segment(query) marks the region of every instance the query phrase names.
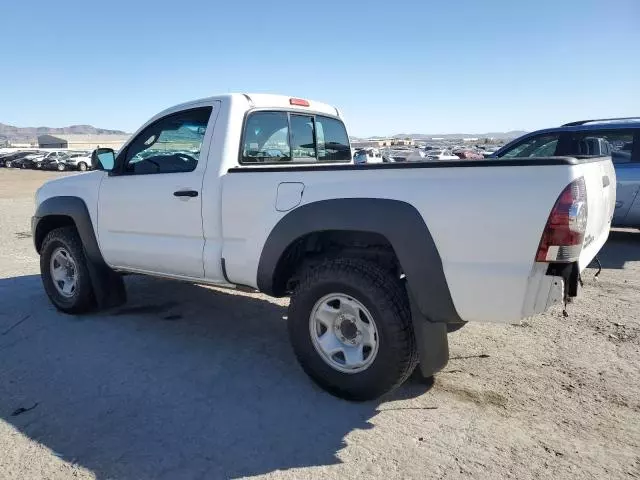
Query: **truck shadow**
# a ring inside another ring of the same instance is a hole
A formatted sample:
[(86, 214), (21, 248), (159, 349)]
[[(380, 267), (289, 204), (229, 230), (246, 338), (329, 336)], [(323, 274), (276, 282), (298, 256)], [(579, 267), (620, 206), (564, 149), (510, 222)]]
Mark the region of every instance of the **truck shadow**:
[[(626, 262), (633, 261), (640, 261), (640, 231), (622, 230), (611, 230), (609, 237), (607, 242), (599, 253), (598, 257), (604, 269), (620, 269), (624, 268)], [(591, 267), (596, 267), (596, 263), (592, 261)]]
[[(55, 312), (44, 295), (38, 275), (0, 280), (0, 417), (28, 437), (48, 447), (60, 458), (93, 471), (98, 478), (222, 478), (263, 474), (276, 470), (341, 463), (337, 454), (346, 444), (345, 436), (357, 429), (372, 429), (371, 418), (376, 415), (379, 402), (352, 404), (332, 397), (313, 385), (297, 364), (288, 342), (285, 320), (286, 307), (261, 296), (222, 291), (176, 282), (138, 277), (126, 278), (130, 301), (126, 306), (104, 313), (74, 317)], [(421, 395), (430, 387), (412, 383), (383, 400), (393, 400)]]

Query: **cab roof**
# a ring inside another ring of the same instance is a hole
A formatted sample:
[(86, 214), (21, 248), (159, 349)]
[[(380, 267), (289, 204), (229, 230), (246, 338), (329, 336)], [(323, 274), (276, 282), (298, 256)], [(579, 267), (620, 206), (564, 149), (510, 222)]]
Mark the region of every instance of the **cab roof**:
[[(241, 102), (246, 102), (250, 108), (282, 108), (321, 113), (341, 117), (340, 113), (337, 108), (328, 104), (309, 99), (291, 96), (259, 93), (231, 93), (193, 100), (170, 108), (172, 110), (185, 108), (192, 104), (206, 101)], [(308, 102), (308, 106), (304, 106), (299, 104), (292, 104), (292, 100), (303, 101), (298, 103)]]

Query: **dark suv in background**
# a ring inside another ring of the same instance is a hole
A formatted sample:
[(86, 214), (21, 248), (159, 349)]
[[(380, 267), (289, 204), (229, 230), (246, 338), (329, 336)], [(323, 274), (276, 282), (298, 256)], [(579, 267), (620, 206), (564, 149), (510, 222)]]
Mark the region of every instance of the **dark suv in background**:
[(559, 127), (544, 129), (527, 134), (512, 141), (493, 154), (490, 158), (536, 157), (585, 155), (590, 156), (611, 156), (615, 167), (617, 180), (617, 196), (613, 222), (613, 226), (640, 228), (640, 158), (640, 117), (625, 118), (586, 120), (568, 123)]
[(0, 165), (7, 167), (12, 167), (19, 166), (22, 159), (26, 157), (37, 153), (37, 150), (23, 150), (25, 151), (20, 151), (12, 153), (2, 155), (0, 159)]

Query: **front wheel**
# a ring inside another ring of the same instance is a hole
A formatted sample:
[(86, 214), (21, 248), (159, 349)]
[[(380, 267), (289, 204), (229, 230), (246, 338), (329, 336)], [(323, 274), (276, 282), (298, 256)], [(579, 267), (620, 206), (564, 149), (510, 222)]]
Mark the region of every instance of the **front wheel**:
[(304, 371), (321, 387), (334, 395), (348, 400), (361, 401), (372, 400), (397, 387), (405, 381), (414, 369), (418, 360), (407, 295), (400, 281), (373, 263), (356, 259), (339, 259), (328, 261), (305, 272), (291, 299), (288, 318), (289, 333), (294, 351)]
[(84, 162), (79, 162), (78, 167), (79, 170), (84, 172), (85, 171), (87, 170), (87, 164)]
[(41, 277), (45, 291), (53, 304), (56, 308), (66, 313), (76, 314), (90, 311), (95, 305), (93, 290), (87, 266), (87, 262), (79, 235), (74, 227), (62, 227), (49, 232), (42, 243), (40, 262)]
[(65, 165), (61, 163), (60, 162), (57, 166), (57, 170), (60, 171), (64, 171), (65, 169)]

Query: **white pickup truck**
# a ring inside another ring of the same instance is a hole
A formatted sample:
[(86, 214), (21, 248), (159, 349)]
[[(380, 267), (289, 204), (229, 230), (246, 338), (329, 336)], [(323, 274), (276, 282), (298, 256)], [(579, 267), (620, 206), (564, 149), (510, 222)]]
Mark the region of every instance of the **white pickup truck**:
[(423, 375), (431, 376), (448, 362), (447, 333), (470, 321), (511, 323), (536, 314), (577, 294), (580, 273), (605, 243), (614, 209), (616, 178), (610, 158), (571, 157), (390, 163), (357, 165), (352, 162), (349, 140), (338, 109), (318, 102), (273, 95), (228, 94), (175, 106), (153, 117), (115, 154), (111, 149), (97, 149), (92, 156), (94, 171), (49, 181), (38, 190), (32, 228), (45, 291), (58, 310), (73, 314), (119, 305), (127, 299), (121, 273), (137, 273), (211, 285), (252, 288), (276, 297), (291, 296), (288, 319), (290, 337), (297, 359), (312, 379), (331, 393), (352, 400), (373, 399), (401, 384), (419, 363)]

